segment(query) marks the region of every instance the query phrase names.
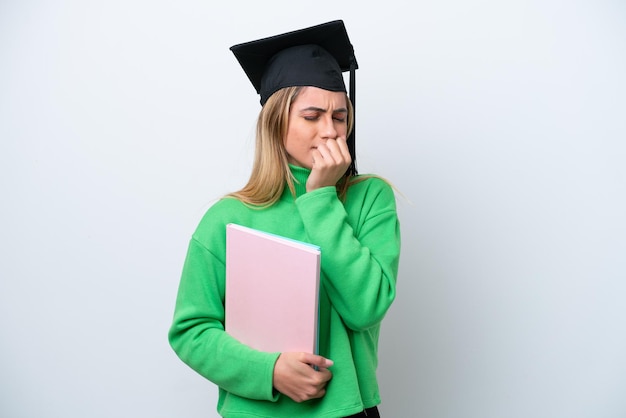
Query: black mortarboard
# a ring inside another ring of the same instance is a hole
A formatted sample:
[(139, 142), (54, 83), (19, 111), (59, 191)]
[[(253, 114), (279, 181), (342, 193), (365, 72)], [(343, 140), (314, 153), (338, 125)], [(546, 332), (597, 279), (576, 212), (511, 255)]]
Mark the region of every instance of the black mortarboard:
[[(358, 67), (352, 46), (349, 40), (343, 21), (337, 20), (311, 27), (253, 41), (232, 46), (231, 49), (256, 90), (261, 95), (261, 104), (264, 105), (268, 98), (281, 88), (295, 86), (313, 86), (332, 91), (346, 91), (342, 73), (350, 70), (350, 85), (349, 94), (353, 107), (355, 107), (355, 71)], [(353, 163), (349, 170), (356, 175), (355, 160), (354, 126), (348, 141)]]

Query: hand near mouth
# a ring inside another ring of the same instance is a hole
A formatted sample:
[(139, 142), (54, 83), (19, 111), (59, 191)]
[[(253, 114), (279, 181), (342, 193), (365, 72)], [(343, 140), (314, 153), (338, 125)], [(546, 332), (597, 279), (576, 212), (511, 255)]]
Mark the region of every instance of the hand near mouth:
[(325, 142), (312, 149), (312, 170), (306, 185), (307, 192), (323, 187), (331, 186), (335, 186), (349, 167), (351, 162), (351, 158), (348, 146), (345, 138), (340, 137), (336, 139), (329, 139)]

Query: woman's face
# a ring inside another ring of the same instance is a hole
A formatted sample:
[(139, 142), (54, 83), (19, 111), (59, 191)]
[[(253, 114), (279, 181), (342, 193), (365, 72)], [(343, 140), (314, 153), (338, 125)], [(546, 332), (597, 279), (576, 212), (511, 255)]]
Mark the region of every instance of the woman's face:
[(291, 105), (289, 113), (288, 126), (285, 142), (285, 148), (288, 154), (289, 163), (294, 165), (311, 169), (313, 162), (312, 152), (319, 144), (323, 144), (329, 139), (346, 138), (347, 132), (347, 120), (348, 112), (345, 93), (329, 91), (315, 87), (304, 87)]

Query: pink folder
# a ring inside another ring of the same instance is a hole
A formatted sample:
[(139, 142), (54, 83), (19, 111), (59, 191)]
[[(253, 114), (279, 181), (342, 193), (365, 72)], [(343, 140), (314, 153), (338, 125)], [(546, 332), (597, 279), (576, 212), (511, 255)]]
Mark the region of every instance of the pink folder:
[(261, 351), (272, 352), (302, 352), (317, 353), (318, 317), (318, 300), (320, 273), (320, 251), (319, 247), (234, 224), (228, 224), (226, 236), (226, 273), (225, 322), (226, 332), (241, 342)]

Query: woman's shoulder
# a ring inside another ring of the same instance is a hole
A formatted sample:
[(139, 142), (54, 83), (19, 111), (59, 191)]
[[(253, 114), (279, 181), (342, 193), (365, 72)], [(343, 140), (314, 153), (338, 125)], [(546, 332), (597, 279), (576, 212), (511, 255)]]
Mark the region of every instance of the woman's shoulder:
[(244, 214), (250, 210), (244, 203), (237, 199), (232, 197), (227, 196), (219, 199), (209, 207), (201, 218), (194, 234), (196, 238), (214, 234), (217, 230), (222, 231), (228, 223), (236, 223), (240, 217), (245, 216)]
[(394, 193), (394, 189), (392, 183), (381, 176), (374, 174), (360, 174), (352, 178), (350, 186), (348, 190), (352, 190), (353, 192), (357, 192), (364, 193), (362, 192)]
[(214, 203), (209, 210), (215, 212), (226, 212), (234, 210), (240, 210), (248, 207), (239, 199), (230, 195), (226, 195)]
[(346, 200), (346, 205), (354, 204), (364, 206), (371, 206), (395, 208), (395, 193), (393, 185), (386, 179), (378, 175), (372, 174), (363, 174), (354, 177), (347, 191)]

